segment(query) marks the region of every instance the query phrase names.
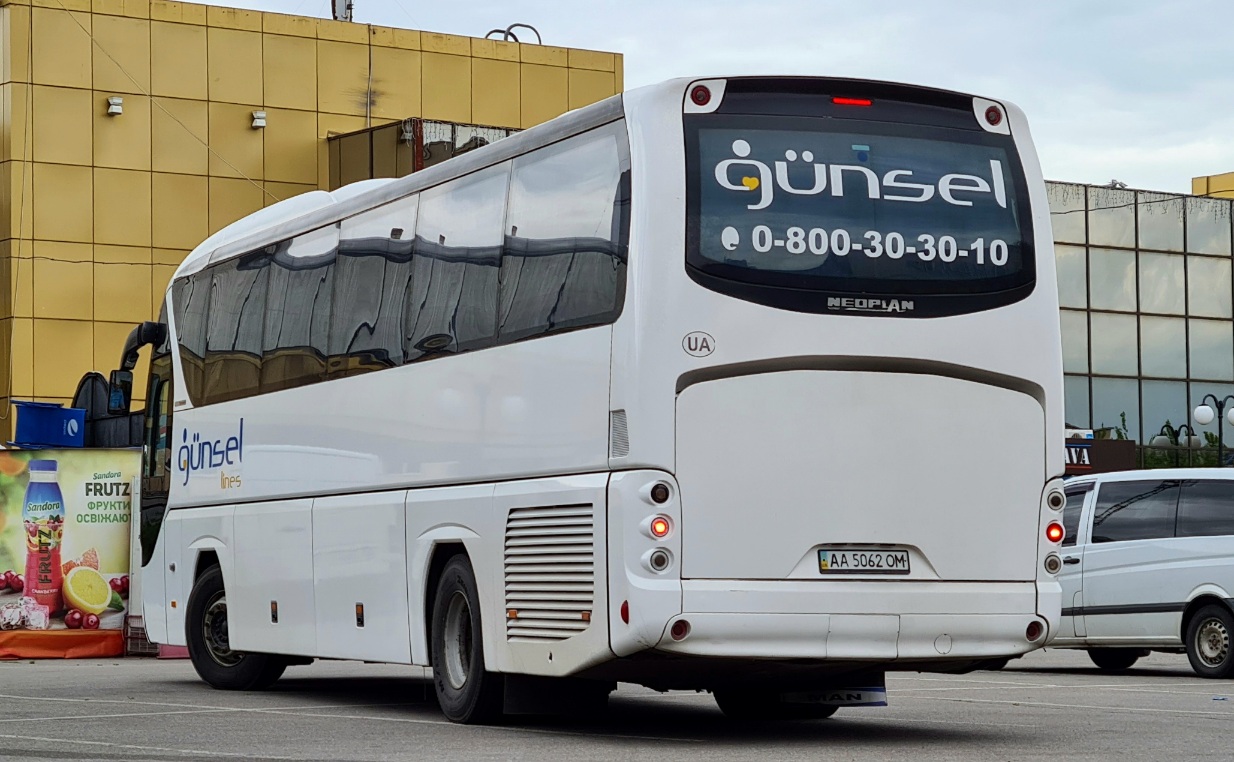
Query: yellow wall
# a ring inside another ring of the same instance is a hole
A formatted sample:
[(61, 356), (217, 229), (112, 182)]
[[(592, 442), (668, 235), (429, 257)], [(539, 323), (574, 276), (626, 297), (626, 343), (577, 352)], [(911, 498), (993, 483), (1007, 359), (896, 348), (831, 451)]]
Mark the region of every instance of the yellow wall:
[[(171, 273), (192, 247), (219, 228), (260, 207), (329, 183), (326, 136), (411, 117), (524, 128), (622, 90), (622, 58), (617, 54), (524, 44), (158, 0), (0, 0), (0, 281), (9, 285), (0, 292), (0, 435), (11, 438), (10, 398), (68, 402), (83, 372), (114, 368), (124, 339), (135, 323), (155, 316)], [(123, 97), (123, 115), (106, 116), (108, 96)], [(267, 111), (267, 128), (251, 128), (253, 110)], [(144, 363), (139, 367), (135, 395), (144, 393)]]
[(1216, 175), (1197, 177), (1192, 179), (1192, 191), (1193, 195), (1227, 198), (1234, 198), (1234, 172)]

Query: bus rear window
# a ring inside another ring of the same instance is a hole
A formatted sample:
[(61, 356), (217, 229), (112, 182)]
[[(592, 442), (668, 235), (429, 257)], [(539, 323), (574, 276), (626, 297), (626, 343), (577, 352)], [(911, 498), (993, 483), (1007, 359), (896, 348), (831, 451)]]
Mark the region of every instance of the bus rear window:
[[(691, 119), (687, 131), (690, 178), (687, 263), (692, 270), (714, 280), (761, 287), (759, 301), (776, 303), (772, 288), (866, 296), (963, 295), (989, 294), (1032, 284), (1034, 273), (1031, 221), (1025, 185), (1013, 140), (1008, 136), (963, 129), (842, 119), (715, 115)], [(797, 293), (789, 302), (800, 306), (805, 298)]]

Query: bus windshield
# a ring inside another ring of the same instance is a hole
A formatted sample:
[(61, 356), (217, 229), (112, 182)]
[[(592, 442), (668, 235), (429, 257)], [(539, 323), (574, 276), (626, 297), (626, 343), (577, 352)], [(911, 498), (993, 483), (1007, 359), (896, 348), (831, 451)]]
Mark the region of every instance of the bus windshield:
[(1019, 158), (1011, 136), (947, 127), (842, 119), (749, 115), (703, 117), (689, 134), (691, 174), (687, 262), (693, 269), (723, 280), (800, 290), (893, 295), (992, 293), (1030, 284), (1034, 276), (1031, 219)]

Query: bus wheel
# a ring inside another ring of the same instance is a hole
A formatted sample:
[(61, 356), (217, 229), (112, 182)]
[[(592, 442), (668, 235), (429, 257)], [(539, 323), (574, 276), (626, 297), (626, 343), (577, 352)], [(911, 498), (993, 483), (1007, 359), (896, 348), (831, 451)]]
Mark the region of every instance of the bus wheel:
[(213, 566), (204, 572), (193, 586), (186, 609), (186, 628), (187, 646), (192, 664), (201, 678), (215, 688), (230, 690), (260, 690), (268, 687), (278, 680), (286, 668), (286, 662), (276, 655), (240, 652), (230, 649), (226, 596), (220, 567)]
[(1097, 667), (1104, 671), (1111, 672), (1120, 672), (1130, 668), (1143, 654), (1142, 650), (1131, 648), (1092, 648), (1087, 650), (1090, 658)]
[(736, 721), (755, 722), (824, 719), (831, 717), (837, 710), (837, 706), (821, 704), (790, 703), (782, 701), (777, 693), (739, 688), (728, 688), (713, 690), (715, 701), (725, 716)]
[(1188, 623), (1186, 641), (1187, 654), (1194, 671), (1202, 677), (1223, 679), (1234, 677), (1234, 651), (1231, 640), (1234, 635), (1234, 617), (1228, 609), (1220, 605), (1208, 605), (1199, 610)]
[(481, 724), (495, 721), (502, 714), (504, 694), (502, 676), (484, 669), (480, 601), (472, 567), (466, 555), (457, 555), (448, 561), (440, 576), (434, 601), (431, 623), (431, 657), (436, 695), (442, 711), (450, 721), (467, 724)]

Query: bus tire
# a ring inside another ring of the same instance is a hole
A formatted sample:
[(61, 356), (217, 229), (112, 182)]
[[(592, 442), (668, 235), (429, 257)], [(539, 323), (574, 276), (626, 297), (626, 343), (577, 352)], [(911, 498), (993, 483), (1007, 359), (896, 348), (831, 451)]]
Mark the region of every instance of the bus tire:
[(794, 703), (785, 702), (774, 692), (736, 688), (715, 689), (712, 694), (718, 706), (727, 718), (740, 722), (765, 722), (827, 719), (836, 713), (837, 707), (833, 705)]
[(1193, 670), (1200, 676), (1208, 678), (1226, 679), (1234, 676), (1234, 618), (1229, 609), (1221, 605), (1207, 605), (1200, 609), (1187, 623), (1186, 651)]
[(212, 566), (201, 575), (193, 586), (186, 608), (186, 640), (191, 661), (199, 676), (212, 687), (227, 690), (261, 690), (269, 687), (281, 676), (287, 665), (286, 661), (275, 655), (234, 651), (230, 649), (227, 622), (227, 607), (223, 577), (220, 566)]
[(494, 722), (502, 715), (504, 695), (502, 675), (484, 670), (480, 600), (473, 570), (468, 558), (460, 553), (446, 563), (438, 582), (431, 619), (431, 658), (436, 696), (444, 715), (451, 721), (464, 724), (482, 724)]
[(1087, 650), (1090, 658), (1097, 667), (1103, 671), (1112, 672), (1120, 672), (1128, 669), (1135, 664), (1142, 654), (1142, 650), (1131, 648), (1092, 648)]

